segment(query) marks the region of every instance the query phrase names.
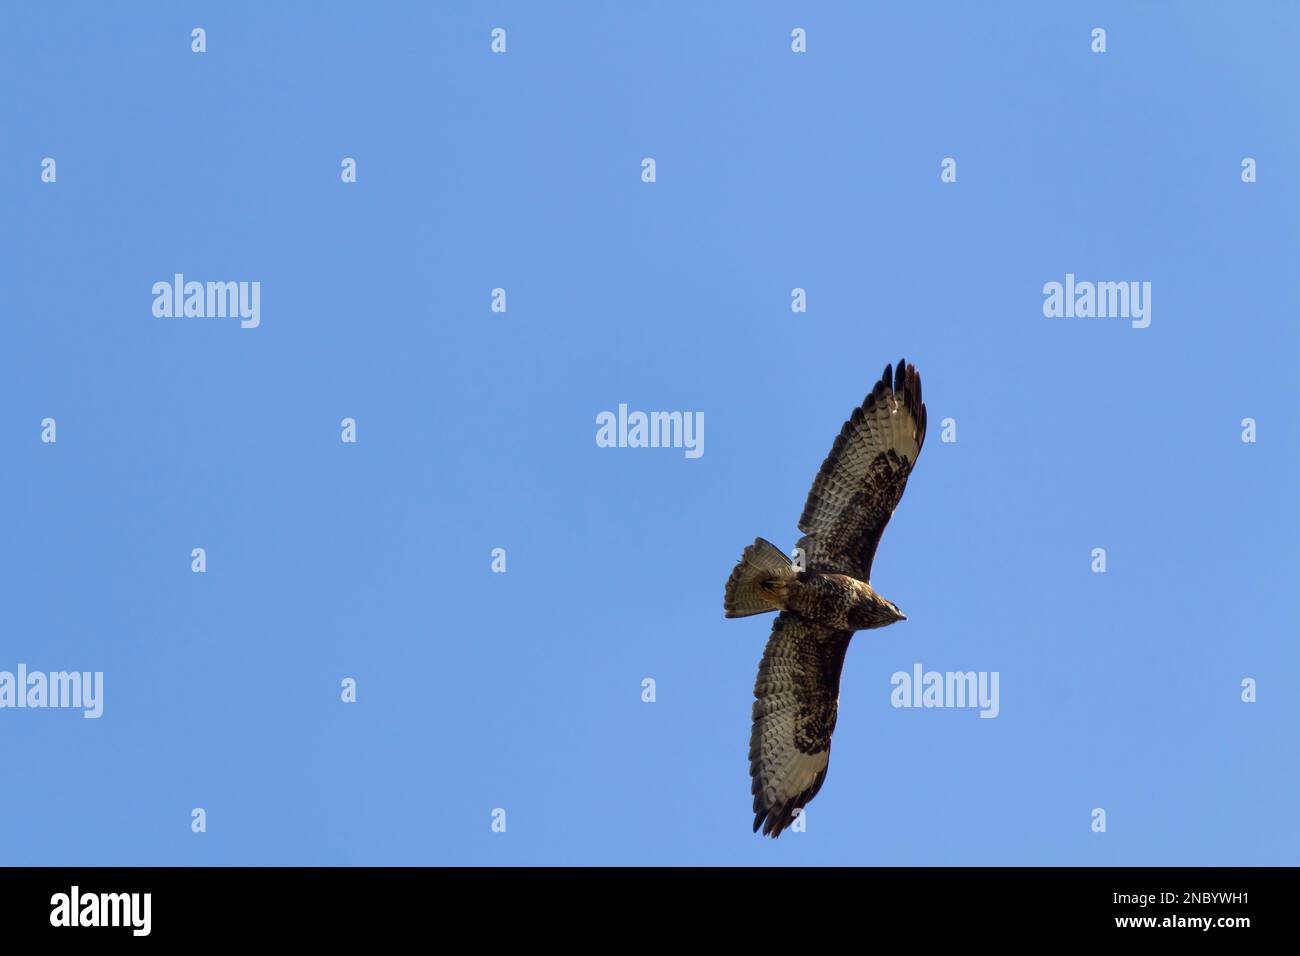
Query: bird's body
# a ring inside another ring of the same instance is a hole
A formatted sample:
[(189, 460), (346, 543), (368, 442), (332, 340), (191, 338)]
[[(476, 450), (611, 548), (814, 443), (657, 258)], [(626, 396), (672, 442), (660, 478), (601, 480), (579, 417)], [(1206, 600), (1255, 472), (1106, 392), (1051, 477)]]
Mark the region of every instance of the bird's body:
[(881, 598), (868, 583), (844, 574), (806, 571), (798, 573), (785, 584), (780, 595), (775, 597), (778, 608), (795, 614), (807, 621), (815, 622), (829, 629), (854, 631), (886, 626), (900, 619), (890, 603)]
[(840, 672), (853, 632), (907, 620), (895, 604), (879, 595), (870, 583), (871, 566), (880, 537), (901, 497), (925, 437), (926, 415), (916, 368), (900, 361), (896, 369), (887, 366), (881, 380), (844, 425), (811, 488), (798, 528), (806, 533), (798, 542), (794, 566), (776, 546), (760, 538), (746, 550), (727, 583), (724, 606), (728, 618), (780, 610), (763, 655), (755, 685), (750, 757), (756, 831), (776, 837), (820, 790), (828, 768), (831, 736), (837, 720)]

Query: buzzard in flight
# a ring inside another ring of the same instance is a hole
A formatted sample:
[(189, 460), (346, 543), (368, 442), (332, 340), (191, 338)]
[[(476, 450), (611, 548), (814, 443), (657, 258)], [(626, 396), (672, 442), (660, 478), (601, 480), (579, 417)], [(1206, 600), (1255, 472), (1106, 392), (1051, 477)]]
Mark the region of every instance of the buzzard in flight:
[(901, 360), (895, 369), (887, 365), (882, 378), (846, 422), (812, 485), (798, 528), (805, 533), (797, 545), (804, 557), (804, 570), (796, 570), (778, 547), (761, 538), (746, 549), (726, 585), (724, 608), (728, 619), (779, 610), (761, 661), (754, 690), (753, 725), (749, 753), (755, 816), (753, 828), (775, 838), (794, 821), (797, 812), (819, 792), (827, 773), (832, 732), (836, 724), (840, 676), (846, 650), (854, 632), (907, 620), (895, 604), (878, 594), (869, 583), (872, 562), (882, 533), (903, 493), (925, 438), (927, 417), (916, 368)]

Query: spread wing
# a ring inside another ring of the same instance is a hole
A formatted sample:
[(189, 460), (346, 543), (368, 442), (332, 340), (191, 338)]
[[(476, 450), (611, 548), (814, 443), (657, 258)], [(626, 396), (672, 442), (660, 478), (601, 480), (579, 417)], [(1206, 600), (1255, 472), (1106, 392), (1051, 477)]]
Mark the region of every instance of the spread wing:
[(798, 526), (806, 534), (796, 545), (804, 551), (807, 570), (840, 572), (868, 582), (878, 542), (901, 497), (926, 435), (926, 408), (922, 401), (920, 375), (901, 359), (895, 370), (887, 365), (882, 378), (844, 425), (813, 484)]
[(823, 784), (828, 768), (831, 737), (836, 722), (841, 668), (853, 632), (835, 630), (817, 625), (789, 612), (782, 612), (776, 619), (759, 667), (754, 693), (753, 724), (749, 754), (755, 817), (753, 829), (775, 838), (794, 821), (795, 813), (815, 796)]

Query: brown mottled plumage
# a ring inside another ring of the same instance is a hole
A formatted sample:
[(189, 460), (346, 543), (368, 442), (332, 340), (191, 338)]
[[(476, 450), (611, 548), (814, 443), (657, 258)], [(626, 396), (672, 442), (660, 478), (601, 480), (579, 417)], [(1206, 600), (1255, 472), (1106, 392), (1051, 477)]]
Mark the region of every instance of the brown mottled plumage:
[(724, 605), (727, 618), (780, 610), (761, 660), (754, 691), (753, 726), (749, 755), (754, 797), (754, 829), (776, 838), (819, 791), (825, 779), (837, 713), (840, 676), (845, 653), (855, 630), (882, 627), (906, 618), (893, 603), (878, 595), (869, 583), (872, 564), (882, 533), (903, 493), (926, 434), (926, 409), (922, 401), (920, 378), (914, 367), (901, 360), (895, 369), (887, 365), (882, 378), (846, 422), (815, 479), (798, 526), (805, 533), (796, 546), (803, 554), (803, 570), (796, 570), (777, 547), (760, 538), (747, 548), (727, 583)]

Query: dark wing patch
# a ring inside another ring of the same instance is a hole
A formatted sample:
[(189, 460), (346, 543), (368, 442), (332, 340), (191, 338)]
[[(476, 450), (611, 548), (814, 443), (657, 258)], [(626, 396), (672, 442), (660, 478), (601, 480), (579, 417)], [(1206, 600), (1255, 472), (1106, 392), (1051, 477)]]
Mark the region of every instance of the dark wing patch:
[(755, 817), (753, 829), (775, 838), (794, 821), (795, 813), (815, 796), (823, 784), (828, 767), (831, 737), (836, 723), (841, 668), (853, 632), (834, 630), (805, 620), (790, 612), (782, 612), (776, 619), (759, 667), (754, 693), (753, 724), (749, 754)]
[(887, 365), (880, 381), (844, 425), (812, 486), (798, 526), (806, 534), (796, 545), (804, 551), (807, 570), (844, 573), (868, 581), (879, 540), (906, 487), (907, 480), (924, 443), (926, 428), (926, 408), (922, 401), (920, 375), (901, 359), (895, 370)]

